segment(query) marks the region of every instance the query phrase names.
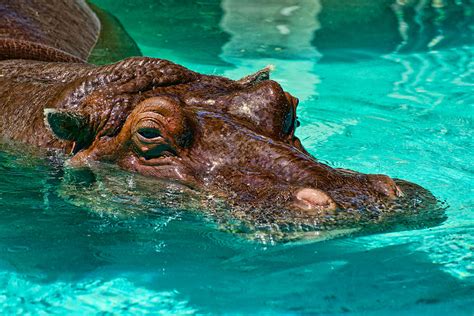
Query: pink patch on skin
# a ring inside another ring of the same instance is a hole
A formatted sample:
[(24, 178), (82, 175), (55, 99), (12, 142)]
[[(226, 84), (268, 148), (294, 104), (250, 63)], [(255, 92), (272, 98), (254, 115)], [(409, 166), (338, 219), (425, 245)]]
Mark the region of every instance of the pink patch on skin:
[(300, 190), (296, 193), (296, 200), (297, 198), (296, 206), (303, 210), (310, 211), (332, 211), (336, 209), (336, 204), (329, 195), (322, 191), (318, 189), (309, 188), (305, 188)]

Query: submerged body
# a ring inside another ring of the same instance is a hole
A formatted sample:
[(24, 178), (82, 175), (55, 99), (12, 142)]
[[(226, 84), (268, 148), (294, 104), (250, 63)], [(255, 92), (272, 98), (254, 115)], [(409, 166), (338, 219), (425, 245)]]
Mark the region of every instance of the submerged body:
[[(53, 48), (74, 56), (78, 59), (51, 61), (48, 41), (41, 41), (41, 45), (46, 46), (43, 59), (40, 52), (26, 58), (22, 45), (16, 60), (12, 49), (5, 53), (0, 49), (0, 66), (0, 135), (4, 138), (46, 148), (58, 149), (70, 155), (69, 163), (74, 166), (86, 166), (95, 161), (115, 164), (123, 169), (185, 186), (206, 197), (210, 192), (232, 209), (232, 216), (249, 222), (304, 226), (326, 229), (338, 227), (371, 226), (397, 222), (402, 217), (415, 219), (421, 214), (426, 215), (437, 200), (430, 193), (416, 185), (382, 175), (368, 175), (348, 170), (332, 168), (319, 162), (306, 151), (294, 134), (297, 125), (296, 110), (298, 100), (283, 90), (279, 84), (269, 79), (269, 68), (236, 81), (216, 76), (202, 75), (165, 60), (141, 57), (130, 58), (112, 65), (94, 66), (80, 61), (84, 58), (62, 46)], [(94, 23), (81, 25), (92, 34), (98, 34)], [(77, 42), (83, 51), (91, 50), (91, 41)], [(77, 10), (84, 10), (84, 4), (78, 0)], [(13, 12), (16, 6), (6, 0)], [(437, 222), (442, 218), (438, 214), (434, 214)]]

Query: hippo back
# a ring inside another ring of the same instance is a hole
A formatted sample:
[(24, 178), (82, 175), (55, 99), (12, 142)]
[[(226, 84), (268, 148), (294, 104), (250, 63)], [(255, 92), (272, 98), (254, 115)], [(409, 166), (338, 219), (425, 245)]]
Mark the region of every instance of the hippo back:
[(100, 23), (93, 11), (88, 7), (84, 0), (0, 0), (0, 15), (1, 19), (0, 30), (0, 60), (11, 59), (27, 59), (43, 61), (78, 62), (85, 62), (94, 46), (98, 38), (100, 30)]

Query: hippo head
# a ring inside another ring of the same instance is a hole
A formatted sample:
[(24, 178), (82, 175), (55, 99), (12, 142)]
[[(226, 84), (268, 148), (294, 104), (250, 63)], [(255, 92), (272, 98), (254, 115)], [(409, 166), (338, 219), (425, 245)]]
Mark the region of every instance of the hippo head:
[(150, 177), (181, 184), (197, 192), (210, 192), (224, 201), (233, 211), (233, 216), (256, 222), (311, 225), (320, 228), (355, 225), (365, 222), (377, 222), (413, 210), (414, 191), (421, 192), (432, 200), (432, 196), (417, 186), (380, 175), (367, 175), (343, 169), (334, 169), (319, 162), (304, 149), (294, 132), (298, 124), (296, 113), (298, 100), (287, 92), (276, 82), (269, 79), (269, 68), (237, 81), (217, 76), (202, 75), (165, 60), (142, 58), (133, 58), (114, 65), (94, 68), (70, 84), (56, 97), (54, 107), (45, 110), (47, 124), (57, 137), (71, 144), (71, 164), (76, 166), (98, 161), (116, 164), (124, 169)]

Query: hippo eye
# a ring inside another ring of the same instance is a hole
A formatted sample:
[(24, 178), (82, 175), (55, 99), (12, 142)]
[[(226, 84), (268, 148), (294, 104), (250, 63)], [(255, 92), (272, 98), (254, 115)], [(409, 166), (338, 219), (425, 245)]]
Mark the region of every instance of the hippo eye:
[(149, 139), (153, 139), (161, 136), (161, 134), (159, 131), (159, 130), (151, 128), (142, 128), (138, 130), (138, 134), (144, 138)]

